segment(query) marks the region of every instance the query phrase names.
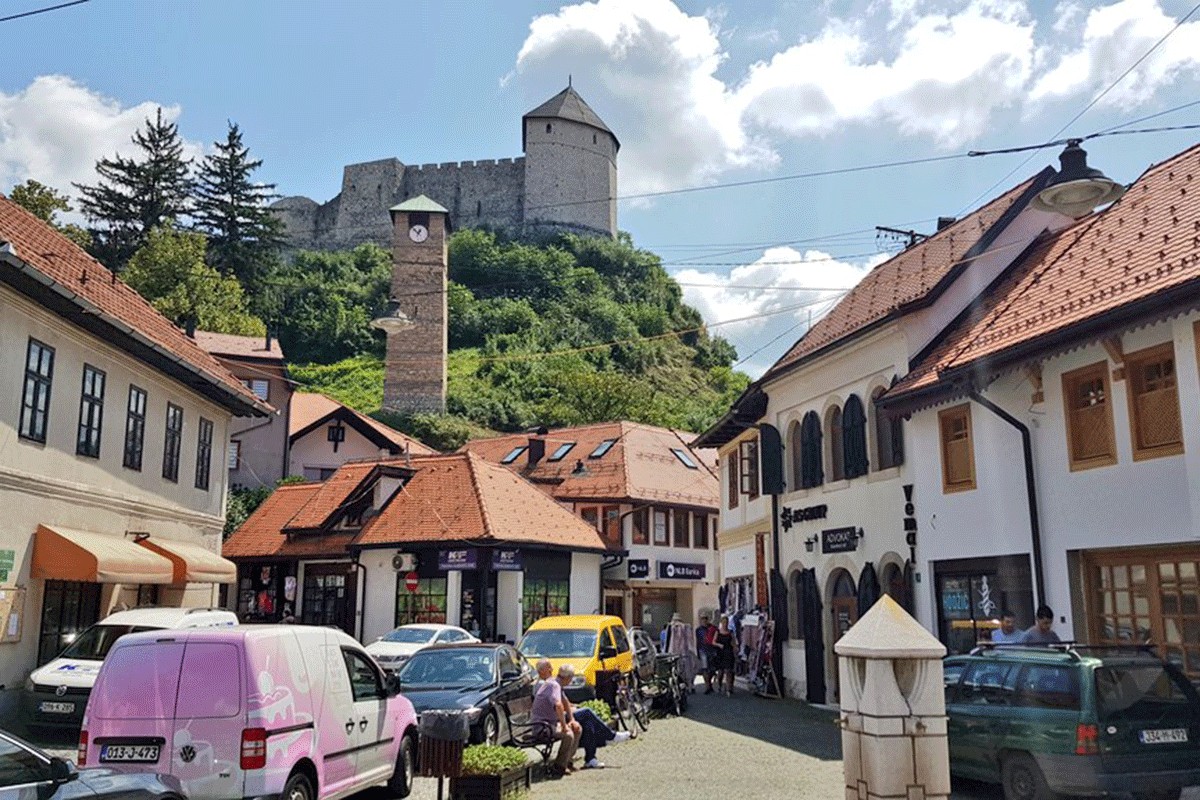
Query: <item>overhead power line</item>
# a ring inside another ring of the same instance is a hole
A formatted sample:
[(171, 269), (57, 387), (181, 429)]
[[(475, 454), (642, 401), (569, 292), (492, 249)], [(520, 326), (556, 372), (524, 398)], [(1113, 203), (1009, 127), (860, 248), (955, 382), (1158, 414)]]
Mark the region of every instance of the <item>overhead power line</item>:
[(27, 17), (38, 15), (78, 5), (89, 2), (91, 0), (71, 0), (71, 2), (67, 2), (56, 5), (36, 9), (7, 16), (0, 17), (0, 22), (5, 22)]

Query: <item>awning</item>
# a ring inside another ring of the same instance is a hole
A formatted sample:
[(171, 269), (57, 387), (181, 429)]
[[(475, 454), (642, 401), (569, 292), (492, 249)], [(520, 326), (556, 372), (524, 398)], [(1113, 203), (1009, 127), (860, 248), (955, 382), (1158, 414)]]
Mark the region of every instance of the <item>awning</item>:
[(149, 584), (169, 584), (173, 582), (174, 569), (170, 560), (121, 536), (39, 525), (34, 540), (31, 577), (43, 579), (105, 583)]
[(210, 583), (221, 584), (236, 583), (237, 569), (235, 564), (208, 549), (193, 543), (150, 537), (136, 542), (144, 548), (169, 560), (173, 566), (173, 576), (172, 583)]

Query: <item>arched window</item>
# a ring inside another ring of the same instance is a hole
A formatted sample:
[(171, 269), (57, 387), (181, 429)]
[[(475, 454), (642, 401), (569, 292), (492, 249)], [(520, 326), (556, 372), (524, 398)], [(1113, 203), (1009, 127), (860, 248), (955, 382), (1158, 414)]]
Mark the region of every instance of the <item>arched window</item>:
[(822, 445), (822, 434), (820, 418), (815, 411), (810, 411), (804, 416), (800, 429), (800, 437), (801, 441), (799, 449), (800, 454), (799, 487), (804, 488), (811, 488), (822, 485), (824, 479)]
[(546, 127), (546, 133), (548, 134), (552, 132), (552, 124), (547, 122)]
[(802, 487), (803, 463), (803, 446), (801, 434), (801, 427), (799, 421), (794, 421), (789, 425), (786, 447), (789, 454), (790, 472), (788, 484), (790, 489), (797, 489)]
[(845, 478), (850, 479), (866, 475), (868, 471), (868, 461), (866, 437), (866, 416), (864, 407), (858, 395), (851, 395), (846, 401), (843, 411), (842, 423), (844, 443), (843, 447)]
[(878, 399), (886, 390), (880, 386), (872, 393), (872, 413), (874, 417), (874, 426), (876, 445), (875, 461), (878, 471), (899, 466), (904, 462), (903, 421), (899, 415), (890, 416), (878, 407)]
[(834, 406), (827, 411), (826, 432), (829, 453), (828, 464), (828, 474), (831, 481), (839, 481), (845, 479), (844, 440), (843, 431), (843, 417), (841, 408)]

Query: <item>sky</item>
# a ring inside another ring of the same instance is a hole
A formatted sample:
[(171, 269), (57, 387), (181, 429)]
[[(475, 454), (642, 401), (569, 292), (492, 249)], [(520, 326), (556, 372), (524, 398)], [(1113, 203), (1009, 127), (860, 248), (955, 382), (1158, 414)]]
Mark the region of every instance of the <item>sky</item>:
[[(711, 327), (739, 349), (739, 368), (758, 376), (863, 275), (903, 245), (874, 226), (931, 233), (939, 216), (961, 216), (1056, 160), (1061, 147), (967, 159), (966, 152), (1044, 143), (1087, 108), (1060, 136), (1200, 123), (1200, 105), (1134, 122), (1196, 100), (1200, 71), (1200, 17), (1190, 0), (788, 0), (712, 3), (683, 0), (599, 0), (571, 3), (530, 0), (339, 0), (92, 0), (80, 5), (0, 23), (6, 66), (0, 73), (0, 192), (31, 177), (69, 193), (73, 182), (93, 182), (96, 159), (129, 150), (129, 137), (158, 106), (177, 124), (192, 156), (203, 155), (234, 121), (277, 192), (327, 201), (339, 192), (342, 165), (392, 156), (411, 164), (520, 156), (520, 116), (563, 88), (568, 79), (620, 139), (619, 196), (704, 187), (699, 191), (626, 199), (619, 203), (619, 227), (658, 255)], [(1105, 136), (1086, 143), (1090, 163), (1122, 183), (1200, 139), (1200, 130)], [(54, 4), (63, 0), (0, 0), (0, 18)], [(815, 176), (819, 172), (911, 161), (920, 163)]]

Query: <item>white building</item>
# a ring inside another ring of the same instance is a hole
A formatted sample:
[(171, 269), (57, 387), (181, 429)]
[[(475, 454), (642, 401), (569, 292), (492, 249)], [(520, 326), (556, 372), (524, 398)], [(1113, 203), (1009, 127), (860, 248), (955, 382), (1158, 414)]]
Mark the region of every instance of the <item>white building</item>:
[(218, 604), (218, 584), (233, 581), (232, 564), (219, 557), (227, 474), (222, 463), (232, 417), (274, 413), (215, 360), (105, 268), (49, 226), (6, 199), (0, 198), (0, 469), (0, 504), (5, 516), (0, 549), (0, 684), (18, 684), (33, 667), (49, 660), (79, 632), (118, 606), (144, 604), (206, 606)]
[(351, 461), (401, 455), (432, 455), (436, 451), (420, 442), (372, 418), (319, 393), (295, 392), (291, 397), (289, 420), (289, 475), (302, 477), (310, 481), (322, 481), (330, 476), (342, 465)]

